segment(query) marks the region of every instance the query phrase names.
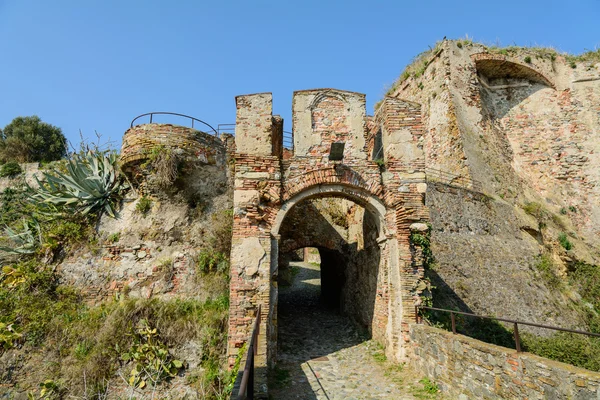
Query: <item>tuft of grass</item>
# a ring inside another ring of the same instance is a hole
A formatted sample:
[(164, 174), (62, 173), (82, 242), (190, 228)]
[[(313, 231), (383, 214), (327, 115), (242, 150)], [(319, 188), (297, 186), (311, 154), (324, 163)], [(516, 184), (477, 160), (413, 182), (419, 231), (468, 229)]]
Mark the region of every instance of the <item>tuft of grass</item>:
[(526, 56), (525, 58), (524, 56), (524, 62), (528, 64), (531, 64), (532, 60), (530, 56)]
[(115, 232), (117, 233), (110, 234), (107, 239), (109, 243), (115, 243), (119, 242), (121, 234), (121, 232)]
[(572, 249), (573, 248), (573, 244), (570, 242), (566, 234), (567, 233), (561, 232), (558, 237), (558, 240), (560, 244), (564, 249), (568, 251)]
[(540, 272), (542, 278), (547, 285), (549, 287), (553, 289), (559, 289), (563, 288), (564, 284), (563, 280), (559, 277), (557, 275), (555, 271), (556, 269), (549, 255), (543, 253), (538, 259), (535, 265), (535, 269)]
[(135, 208), (136, 212), (140, 213), (143, 217), (146, 217), (150, 211), (152, 207), (152, 201), (150, 198), (146, 196), (142, 196), (138, 201)]
[(430, 379), (426, 377), (418, 381), (423, 385), (423, 389), (426, 393), (430, 394), (434, 394), (439, 392), (440, 390), (438, 386), (435, 382), (430, 380)]

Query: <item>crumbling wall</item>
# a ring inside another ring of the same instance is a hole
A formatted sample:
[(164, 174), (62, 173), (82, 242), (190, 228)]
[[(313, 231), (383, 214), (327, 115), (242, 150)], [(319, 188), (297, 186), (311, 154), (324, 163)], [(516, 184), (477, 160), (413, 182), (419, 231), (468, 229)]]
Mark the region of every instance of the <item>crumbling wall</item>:
[[(599, 160), (594, 156), (600, 149), (597, 134), (600, 128), (598, 88), (600, 84), (599, 64), (569, 61), (562, 56), (533, 49), (491, 49), (466, 41), (443, 41), (432, 53), (418, 73), (395, 86), (391, 96), (423, 103), (423, 120), (428, 130), (425, 135), (425, 162), (428, 168), (440, 168), (446, 172), (479, 181), (483, 197), (453, 188), (441, 190), (428, 184), (427, 201), (432, 217), (432, 248), (437, 261), (435, 273), (451, 295), (437, 305), (456, 306), (462, 298), (462, 307), (483, 314), (522, 316), (541, 323), (550, 319), (560, 326), (586, 326), (575, 313), (567, 313), (569, 300), (561, 292), (547, 288), (535, 268), (540, 254), (548, 252), (564, 274), (569, 264), (579, 260), (598, 265), (600, 240), (598, 232), (600, 209)], [(534, 218), (523, 211), (528, 203), (538, 204), (546, 218)], [(435, 142), (451, 150), (446, 161), (440, 162), (439, 152), (433, 151)], [(562, 232), (567, 235), (574, 248), (567, 252), (556, 240)]]

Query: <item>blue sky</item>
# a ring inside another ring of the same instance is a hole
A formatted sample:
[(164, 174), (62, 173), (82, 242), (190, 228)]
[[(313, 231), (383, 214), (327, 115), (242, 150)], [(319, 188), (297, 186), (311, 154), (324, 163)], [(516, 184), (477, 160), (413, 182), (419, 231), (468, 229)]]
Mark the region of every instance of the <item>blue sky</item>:
[(95, 130), (118, 145), (133, 116), (152, 111), (171, 111), (191, 115), (215, 125), (235, 122), (234, 96), (247, 93), (274, 92), (274, 112), (284, 116), (286, 129), (290, 129), (291, 99), (293, 90), (328, 87), (367, 93), (368, 112), (412, 58), (445, 36), (452, 38), (469, 36), (489, 44), (548, 45), (573, 54), (600, 47), (600, 0), (546, 1), (326, 1), (227, 1), (41, 0), (0, 0), (0, 128), (17, 116), (38, 114), (44, 121), (60, 126), (73, 143), (79, 142), (79, 129), (87, 137), (93, 137)]

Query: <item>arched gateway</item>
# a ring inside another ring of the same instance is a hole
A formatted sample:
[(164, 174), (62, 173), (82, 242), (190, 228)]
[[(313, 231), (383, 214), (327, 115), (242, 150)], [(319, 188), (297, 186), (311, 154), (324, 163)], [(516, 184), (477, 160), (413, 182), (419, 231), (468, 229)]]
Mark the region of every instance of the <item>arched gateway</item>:
[[(397, 360), (403, 358), (408, 322), (413, 320), (423, 272), (421, 253), (410, 244), (411, 231), (425, 229), (428, 216), (424, 198), (426, 189), (424, 167), (423, 130), (419, 105), (390, 98), (384, 100), (375, 117), (367, 117), (364, 94), (328, 89), (296, 91), (293, 98), (293, 153), (283, 147), (283, 119), (272, 115), (272, 94), (266, 93), (238, 96), (235, 101), (237, 105), (233, 236), (231, 258), (230, 307), (228, 346), (229, 362), (233, 363), (240, 347), (248, 340), (256, 310), (261, 304), (263, 315), (256, 367), (265, 367), (276, 359), (278, 290), (277, 285), (278, 260), (282, 228), (291, 209), (308, 200), (328, 197), (348, 199), (361, 206), (374, 217), (379, 256), (370, 330), (373, 337), (385, 344), (387, 356)], [(344, 143), (342, 157), (329, 157), (333, 143)]]

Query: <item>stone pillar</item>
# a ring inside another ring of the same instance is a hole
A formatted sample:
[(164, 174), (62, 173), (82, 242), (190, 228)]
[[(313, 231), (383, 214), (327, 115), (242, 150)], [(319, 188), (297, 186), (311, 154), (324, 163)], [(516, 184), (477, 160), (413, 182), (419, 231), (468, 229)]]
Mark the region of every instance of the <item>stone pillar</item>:
[[(397, 277), (396, 285), (397, 289), (390, 300), (393, 308), (389, 311), (392, 316), (401, 315), (401, 318), (394, 318), (389, 330), (393, 331), (394, 340), (399, 340), (398, 352), (391, 355), (396, 359), (405, 357), (406, 344), (409, 340), (408, 325), (415, 317), (414, 306), (419, 302), (423, 284), (424, 272), (420, 255), (414, 252), (414, 247), (410, 244), (411, 230), (410, 226), (415, 223), (425, 223), (429, 221), (429, 213), (425, 203), (426, 180), (425, 171), (425, 160), (423, 148), (424, 138), (424, 130), (421, 120), (421, 108), (419, 104), (405, 101), (396, 98), (386, 97), (383, 102), (376, 116), (377, 122), (380, 126), (385, 170), (382, 174), (382, 180), (387, 193), (394, 193), (395, 216), (396, 248), (392, 245), (391, 252), (397, 252), (398, 266), (391, 265), (390, 274)], [(394, 309), (401, 312), (394, 314)], [(395, 261), (397, 257), (390, 257)]]
[(270, 209), (279, 202), (280, 174), (281, 137), (282, 118), (272, 117), (272, 97), (269, 92), (251, 95), (239, 96), (235, 99), (237, 108), (234, 195), (234, 219), (232, 236), (230, 298), (230, 311), (228, 345), (228, 361), (230, 366), (234, 364), (240, 348), (249, 340), (257, 309), (261, 304), (262, 310), (257, 356), (255, 360), (255, 388), (259, 394), (266, 395), (267, 361), (271, 334), (268, 330), (272, 325), (274, 303), (272, 299), (275, 288), (272, 281), (273, 272), (270, 267), (278, 255), (272, 249), (272, 241), (268, 219)]

